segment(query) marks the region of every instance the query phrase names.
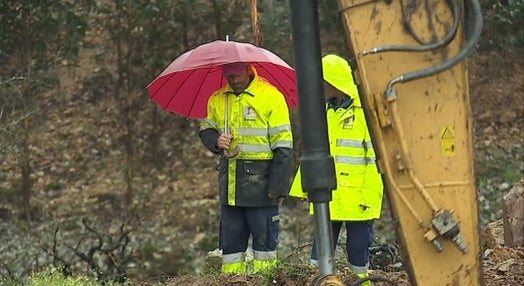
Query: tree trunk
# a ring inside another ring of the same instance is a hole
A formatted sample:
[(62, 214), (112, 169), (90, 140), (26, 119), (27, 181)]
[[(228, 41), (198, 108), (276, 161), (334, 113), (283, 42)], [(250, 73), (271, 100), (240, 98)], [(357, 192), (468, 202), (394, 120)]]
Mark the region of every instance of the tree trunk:
[(19, 165), (21, 169), (22, 181), (22, 195), (21, 208), (22, 214), (24, 219), (28, 220), (32, 220), (31, 209), (31, 201), (32, 193), (31, 191), (32, 183), (30, 175), (31, 175), (31, 169), (30, 162), (31, 158), (29, 145), (30, 119), (26, 118), (23, 125), (23, 133), (21, 147), (21, 153), (19, 157)]
[(214, 27), (215, 25), (216, 38), (219, 39), (223, 39), (222, 29), (221, 20), (222, 22), (221, 10), (221, 6), (218, 2), (217, 0), (213, 0), (212, 3), (214, 11), (214, 16), (215, 20)]

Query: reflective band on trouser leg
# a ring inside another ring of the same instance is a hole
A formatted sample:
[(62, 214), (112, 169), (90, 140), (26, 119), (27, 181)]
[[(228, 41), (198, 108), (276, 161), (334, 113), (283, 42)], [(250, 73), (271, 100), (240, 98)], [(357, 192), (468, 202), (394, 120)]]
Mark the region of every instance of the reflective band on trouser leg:
[[(369, 277), (369, 274), (367, 273), (358, 273), (356, 274), (359, 278), (360, 279)], [(371, 281), (368, 280), (368, 281), (363, 282), (359, 285), (368, 286), (372, 286)]]
[(225, 254), (222, 257), (222, 272), (225, 273), (247, 274), (247, 269), (245, 259), (245, 253), (243, 252), (237, 252), (239, 253)]
[(369, 267), (368, 265), (364, 266), (357, 266), (350, 264), (349, 263), (349, 267), (352, 272), (358, 275), (363, 274), (367, 274), (368, 272)]
[(311, 266), (318, 267), (319, 265), (319, 264), (318, 260), (314, 259), (310, 259), (310, 264)]
[(238, 262), (234, 263), (222, 264), (222, 273), (226, 273), (243, 274), (247, 274), (247, 269), (246, 262)]
[(253, 269), (254, 273), (261, 272), (273, 269), (275, 267), (276, 267), (277, 262), (276, 255), (276, 251), (258, 251), (254, 250), (253, 253), (254, 258), (253, 265)]

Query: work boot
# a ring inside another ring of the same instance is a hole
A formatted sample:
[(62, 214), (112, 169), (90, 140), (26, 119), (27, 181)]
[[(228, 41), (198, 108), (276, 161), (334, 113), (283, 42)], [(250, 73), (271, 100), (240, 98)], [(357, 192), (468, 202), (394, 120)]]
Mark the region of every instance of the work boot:
[[(355, 275), (357, 275), (359, 279), (366, 278), (370, 277), (369, 276), (369, 273), (358, 273)], [(361, 283), (360, 285), (363, 286), (372, 286), (371, 281), (367, 280), (367, 281)]]

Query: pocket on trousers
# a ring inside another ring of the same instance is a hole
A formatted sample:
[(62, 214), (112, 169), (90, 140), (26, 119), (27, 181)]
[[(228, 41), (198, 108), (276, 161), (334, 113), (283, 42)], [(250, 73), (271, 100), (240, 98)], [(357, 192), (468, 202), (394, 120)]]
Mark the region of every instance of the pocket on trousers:
[(279, 240), (279, 228), (280, 218), (279, 214), (275, 214), (277, 215), (269, 216), (268, 219), (267, 238), (267, 242), (269, 249), (274, 250), (276, 250)]

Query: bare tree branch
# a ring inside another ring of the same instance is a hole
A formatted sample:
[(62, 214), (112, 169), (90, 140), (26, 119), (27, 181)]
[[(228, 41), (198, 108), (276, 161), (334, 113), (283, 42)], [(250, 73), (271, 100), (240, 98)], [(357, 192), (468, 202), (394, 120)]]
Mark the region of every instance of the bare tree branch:
[(13, 77), (5, 81), (0, 81), (0, 86), (9, 84), (11, 82), (17, 80), (25, 80), (28, 78), (22, 77)]

